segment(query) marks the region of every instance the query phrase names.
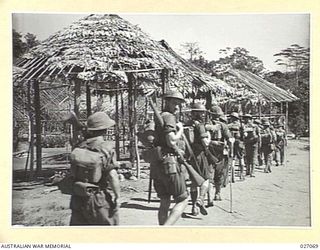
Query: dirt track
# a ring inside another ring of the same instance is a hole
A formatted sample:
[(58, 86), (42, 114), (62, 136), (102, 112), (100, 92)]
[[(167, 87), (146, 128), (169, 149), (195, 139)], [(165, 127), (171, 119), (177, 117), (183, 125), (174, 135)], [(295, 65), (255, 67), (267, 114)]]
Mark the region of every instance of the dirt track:
[[(236, 183), (232, 184), (233, 210), (230, 214), (230, 185), (223, 189), (222, 194), (223, 200), (215, 202), (215, 206), (208, 209), (209, 215), (193, 217), (188, 214), (192, 206), (188, 206), (182, 218), (177, 222), (177, 226), (282, 226), (310, 226), (310, 205), (309, 196), (310, 192), (309, 185), (309, 142), (305, 140), (291, 140), (288, 146), (288, 158), (285, 166), (273, 167), (272, 173), (268, 174), (263, 173), (262, 169), (257, 169), (255, 178), (248, 177), (244, 182), (236, 178)], [(69, 195), (63, 195), (58, 191), (50, 192), (50, 188), (37, 182), (33, 183), (13, 183), (13, 225), (59, 226), (68, 225), (70, 217), (69, 202)], [(139, 181), (125, 181), (120, 183), (122, 191), (120, 217), (121, 225), (148, 225), (153, 226), (157, 225), (157, 210), (159, 203), (155, 193), (152, 193), (152, 203), (147, 203), (147, 197), (148, 179), (143, 179)]]

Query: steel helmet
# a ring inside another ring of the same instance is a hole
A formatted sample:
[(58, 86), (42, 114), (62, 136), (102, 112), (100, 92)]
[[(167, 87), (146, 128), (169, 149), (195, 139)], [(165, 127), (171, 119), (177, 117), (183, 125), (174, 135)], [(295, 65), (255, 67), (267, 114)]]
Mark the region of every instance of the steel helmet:
[(87, 122), (87, 130), (92, 131), (103, 130), (113, 126), (115, 123), (115, 121), (110, 118), (106, 113), (102, 112), (96, 112), (88, 117)]
[(230, 117), (237, 118), (235, 119), (240, 119), (239, 114), (236, 112), (232, 112), (230, 115)]
[(225, 114), (223, 112), (222, 110), (219, 106), (215, 105), (211, 107), (210, 112), (211, 114), (220, 116)]
[(242, 116), (244, 117), (242, 118), (245, 118), (252, 119), (252, 115), (250, 114), (246, 114)]
[(255, 124), (260, 125), (261, 125), (261, 120), (259, 119), (255, 119), (254, 122)]
[(270, 123), (268, 119), (262, 119), (262, 125), (266, 126), (270, 126)]
[(168, 98), (174, 98), (180, 100), (184, 102), (185, 100), (183, 96), (180, 92), (172, 90), (170, 90), (166, 92), (163, 96), (163, 97), (167, 99)]
[(206, 108), (202, 103), (198, 102), (196, 103), (194, 103), (191, 108), (191, 111), (201, 111), (206, 112), (207, 110)]
[(226, 123), (228, 122), (228, 120), (227, 116), (223, 115), (219, 117), (220, 121)]

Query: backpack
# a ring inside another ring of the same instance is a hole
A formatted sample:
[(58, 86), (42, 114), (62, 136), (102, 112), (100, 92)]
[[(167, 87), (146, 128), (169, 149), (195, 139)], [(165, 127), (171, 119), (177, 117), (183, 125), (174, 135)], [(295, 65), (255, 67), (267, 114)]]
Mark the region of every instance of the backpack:
[(101, 149), (96, 148), (84, 147), (80, 147), (73, 150), (70, 155), (71, 169), (71, 173), (74, 177), (76, 181), (86, 182), (93, 183), (98, 183), (102, 176), (104, 168), (112, 158), (108, 154), (107, 152)]

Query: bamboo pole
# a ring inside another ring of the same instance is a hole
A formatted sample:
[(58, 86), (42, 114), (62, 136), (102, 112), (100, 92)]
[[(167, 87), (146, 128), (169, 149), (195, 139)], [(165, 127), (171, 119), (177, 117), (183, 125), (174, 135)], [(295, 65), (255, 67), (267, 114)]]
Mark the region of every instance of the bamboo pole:
[(91, 96), (90, 83), (89, 80), (86, 84), (86, 104), (87, 112), (87, 116), (88, 118), (91, 114)]
[(288, 102), (286, 102), (286, 111), (285, 118), (286, 126), (285, 124), (286, 135), (288, 132)]
[(121, 117), (122, 133), (122, 147), (124, 154), (125, 152), (125, 138), (126, 134), (124, 120), (125, 122), (124, 117), (124, 105), (123, 94), (123, 90), (121, 90), (121, 97), (120, 95), (121, 101)]
[(34, 103), (35, 117), (35, 121), (36, 129), (35, 127), (36, 139), (36, 174), (39, 175), (41, 171), (42, 167), (42, 157), (41, 128), (41, 106), (40, 97), (39, 82), (35, 80), (33, 81), (34, 95)]
[(163, 70), (163, 68), (152, 68), (148, 69), (144, 69), (130, 70), (125, 71), (125, 73), (140, 73), (147, 72), (156, 71)]
[[(76, 116), (80, 118), (79, 114), (79, 108), (80, 102), (79, 98), (81, 94), (81, 81), (79, 80), (73, 80), (74, 88), (74, 112), (76, 115)], [(77, 142), (78, 138), (79, 132), (76, 126), (73, 126), (73, 137), (72, 135), (73, 147), (76, 142)]]
[(34, 152), (34, 145), (33, 126), (33, 115), (31, 105), (32, 105), (31, 98), (31, 83), (32, 82), (28, 81), (28, 87), (27, 94), (28, 102), (28, 106), (29, 112), (28, 110), (29, 126), (29, 139), (28, 137), (29, 143), (29, 149), (28, 153), (29, 167), (30, 170), (28, 178), (30, 180), (34, 179), (33, 178), (33, 170)]
[(133, 165), (134, 163), (135, 158), (134, 155), (134, 150), (133, 152), (134, 146), (134, 133), (133, 114), (133, 89), (132, 89), (134, 82), (134, 78), (132, 73), (128, 73), (128, 83), (129, 87), (128, 96), (128, 106), (129, 122), (128, 120), (129, 126), (129, 141), (130, 141), (129, 145), (130, 151), (129, 149), (130, 155), (130, 160)]
[[(117, 160), (119, 160), (120, 152), (120, 147), (119, 126), (119, 92), (120, 91), (116, 90), (115, 103), (116, 101), (116, 106), (115, 123), (116, 121), (115, 128), (115, 149), (116, 147)], [(117, 82), (117, 87), (118, 89), (119, 85)]]
[(163, 111), (164, 107), (164, 95), (166, 91), (165, 80), (165, 70), (164, 68), (161, 72), (161, 79), (162, 87), (161, 85), (162, 89), (162, 97), (161, 101), (162, 100), (161, 104), (161, 108)]
[(138, 128), (137, 111), (137, 94), (138, 96), (137, 89), (137, 84), (135, 80), (134, 83), (134, 118), (134, 122), (133, 120), (134, 126), (134, 140), (135, 156), (137, 168), (137, 178), (140, 179), (140, 174), (141, 170), (140, 163), (140, 157), (138, 147), (138, 135), (137, 137), (138, 132)]

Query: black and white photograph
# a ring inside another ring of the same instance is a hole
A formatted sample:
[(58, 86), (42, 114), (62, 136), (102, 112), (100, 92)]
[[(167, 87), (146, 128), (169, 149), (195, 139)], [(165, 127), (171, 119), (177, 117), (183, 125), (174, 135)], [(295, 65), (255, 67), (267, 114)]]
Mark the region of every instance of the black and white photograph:
[(78, 13), (12, 12), (12, 175), (11, 226), (16, 227), (67, 227), (71, 226), (154, 227), (163, 226), (186, 227), (200, 227), (311, 228), (313, 215), (311, 194), (309, 90), (310, 82), (310, 13), (191, 13), (187, 14), (169, 13)]

